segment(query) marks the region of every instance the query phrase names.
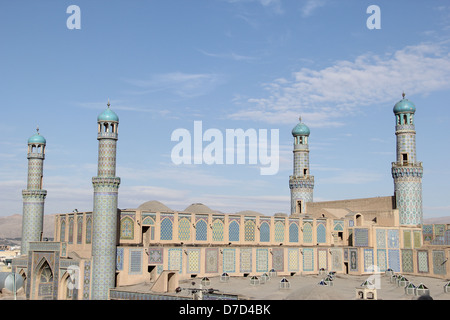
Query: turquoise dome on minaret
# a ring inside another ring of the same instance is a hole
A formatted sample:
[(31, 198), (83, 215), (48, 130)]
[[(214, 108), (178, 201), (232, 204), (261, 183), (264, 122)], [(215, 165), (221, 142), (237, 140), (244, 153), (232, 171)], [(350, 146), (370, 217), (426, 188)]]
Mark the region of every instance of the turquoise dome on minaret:
[(28, 139), (28, 144), (46, 144), (46, 140), (39, 132), (39, 128), (36, 129), (37, 132), (32, 136)]
[(396, 103), (393, 110), (394, 114), (403, 113), (415, 113), (416, 109), (414, 103), (409, 100), (405, 98), (405, 94), (403, 92), (403, 99)]
[(108, 99), (107, 109), (102, 112), (98, 117), (97, 119), (100, 123), (100, 121), (111, 122), (109, 121), (119, 122), (119, 119), (116, 113), (110, 109), (110, 104)]
[(292, 133), (293, 136), (309, 136), (310, 134), (310, 129), (305, 124), (301, 122), (301, 116), (299, 119), (300, 122), (293, 128)]

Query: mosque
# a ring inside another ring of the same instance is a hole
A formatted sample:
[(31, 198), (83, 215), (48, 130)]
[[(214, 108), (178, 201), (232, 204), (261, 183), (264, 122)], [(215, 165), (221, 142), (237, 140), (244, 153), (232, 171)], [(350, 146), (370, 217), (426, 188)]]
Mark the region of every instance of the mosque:
[[(93, 179), (93, 211), (64, 213), (56, 215), (54, 241), (42, 241), (44, 204), (47, 192), (43, 187), (43, 164), (45, 157), (46, 139), (38, 132), (28, 140), (28, 178), (27, 189), (22, 191), (23, 201), (23, 218), (21, 255), (13, 260), (12, 270), (24, 278), (26, 299), (58, 299), (83, 300), (133, 299), (122, 287), (141, 283), (158, 284), (166, 291), (173, 290), (174, 279), (180, 280), (218, 276), (225, 273), (232, 277), (252, 276), (274, 271), (281, 275), (290, 276), (316, 274), (321, 270), (333, 271), (339, 274), (365, 275), (390, 269), (397, 273), (443, 278), (449, 278), (450, 224), (423, 225), (422, 192), (423, 166), (416, 158), (415, 105), (404, 96), (394, 107), (397, 158), (392, 164), (393, 196), (321, 202), (313, 202), (314, 178), (310, 171), (309, 158), (309, 143), (310, 129), (301, 121), (293, 128), (293, 172), (289, 179), (291, 198), (291, 213), (266, 216), (254, 211), (245, 211), (227, 214), (219, 213), (198, 202), (181, 211), (174, 210), (157, 201), (147, 201), (136, 208), (122, 209), (117, 208), (120, 178), (116, 176), (116, 146), (118, 139), (119, 118), (109, 107), (98, 116), (98, 173)], [(80, 281), (74, 284), (74, 271)]]

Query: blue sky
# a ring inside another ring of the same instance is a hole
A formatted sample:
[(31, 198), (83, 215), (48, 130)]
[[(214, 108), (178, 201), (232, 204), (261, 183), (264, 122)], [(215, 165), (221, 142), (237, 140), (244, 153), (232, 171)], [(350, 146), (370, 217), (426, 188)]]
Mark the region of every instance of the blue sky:
[[(96, 118), (110, 98), (112, 108), (120, 117), (117, 163), (117, 174), (122, 180), (119, 192), (119, 208), (134, 208), (149, 200), (159, 200), (174, 210), (182, 210), (192, 203), (200, 202), (223, 212), (254, 210), (270, 215), (290, 210), (288, 179), (292, 171), (292, 130), (300, 117), (311, 128), (310, 145), (311, 174), (315, 176), (314, 201), (347, 199), (393, 195), (391, 162), (395, 161), (395, 121), (392, 108), (404, 92), (416, 105), (417, 157), (424, 164), (423, 197), (425, 218), (450, 215), (449, 185), (450, 177), (449, 158), (450, 44), (450, 6), (447, 1), (257, 0), (74, 1), (4, 1), (0, 3), (0, 135), (0, 216), (22, 213), (21, 189), (26, 188), (27, 164), (27, 141), (39, 124), (40, 132), (47, 140), (47, 152), (44, 167), (44, 188), (48, 191), (45, 214), (92, 210), (93, 187), (90, 180), (97, 172)], [(194, 121), (202, 121), (203, 130), (214, 128), (225, 134), (226, 129), (279, 129), (280, 168), (276, 175), (260, 175), (260, 165), (241, 164), (227, 165), (174, 165), (170, 153), (177, 143), (170, 140), (173, 131), (183, 127), (193, 133)], [(81, 9), (81, 29), (68, 30), (66, 8), (75, 4)], [(381, 29), (369, 30), (366, 24), (369, 5), (379, 5), (381, 12)]]

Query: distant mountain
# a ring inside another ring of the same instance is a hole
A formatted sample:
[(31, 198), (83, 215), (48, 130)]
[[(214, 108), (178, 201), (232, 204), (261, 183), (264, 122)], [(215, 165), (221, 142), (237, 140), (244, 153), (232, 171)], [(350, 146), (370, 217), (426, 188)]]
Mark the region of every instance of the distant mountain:
[[(0, 217), (0, 238), (7, 239), (21, 238), (22, 228), (22, 214), (13, 214), (15, 215)], [(44, 215), (43, 237), (47, 237), (52, 238), (54, 237), (54, 228), (55, 214), (51, 215)]]
[(442, 217), (430, 218), (424, 219), (423, 222), (425, 224), (450, 224), (450, 216), (445, 216), (447, 217)]

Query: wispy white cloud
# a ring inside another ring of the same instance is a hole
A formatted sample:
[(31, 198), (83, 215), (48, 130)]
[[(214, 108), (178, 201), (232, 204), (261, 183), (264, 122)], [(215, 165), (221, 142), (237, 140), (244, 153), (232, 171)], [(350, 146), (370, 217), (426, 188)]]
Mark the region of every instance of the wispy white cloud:
[(258, 3), (264, 7), (269, 8), (278, 14), (282, 14), (283, 10), (281, 4), (281, 0), (226, 0), (227, 2), (232, 3), (240, 4), (247, 3)]
[(301, 10), (303, 18), (304, 17), (308, 17), (312, 15), (315, 10), (325, 5), (325, 1), (323, 0), (309, 0), (302, 6)]
[(195, 74), (179, 72), (169, 73), (152, 75), (149, 79), (125, 79), (126, 82), (140, 89), (138, 93), (143, 94), (162, 91), (170, 93), (183, 98), (191, 98), (204, 95), (212, 91), (213, 89), (224, 81), (224, 76), (222, 75), (210, 73), (199, 73)]
[(240, 55), (233, 52), (225, 53), (212, 53), (204, 51), (205, 50), (198, 49), (198, 51), (207, 56), (212, 57), (224, 59), (226, 59), (238, 61), (253, 61), (258, 59), (258, 58), (250, 56)]
[(405, 91), (407, 95), (428, 94), (436, 90), (450, 89), (450, 57), (446, 43), (424, 43), (413, 46), (409, 46), (382, 56), (370, 53), (359, 56), (353, 61), (338, 61), (332, 66), (319, 70), (305, 68), (293, 73), (290, 79), (280, 78), (264, 85), (270, 96), (263, 98), (253, 98), (247, 99), (246, 103), (239, 102), (244, 108), (228, 115), (233, 119), (263, 121), (269, 123), (290, 123), (301, 114), (303, 119), (312, 127), (318, 127), (322, 126), (335, 127), (343, 124), (344, 117), (359, 112), (362, 107), (383, 103), (391, 103)]

